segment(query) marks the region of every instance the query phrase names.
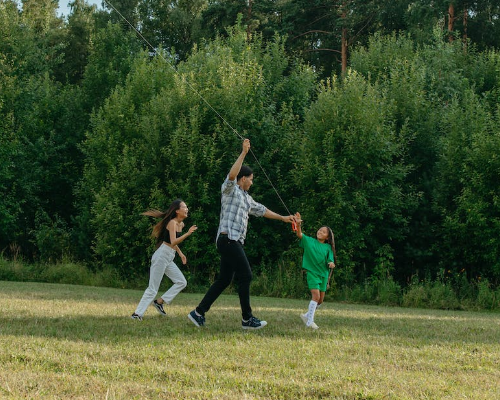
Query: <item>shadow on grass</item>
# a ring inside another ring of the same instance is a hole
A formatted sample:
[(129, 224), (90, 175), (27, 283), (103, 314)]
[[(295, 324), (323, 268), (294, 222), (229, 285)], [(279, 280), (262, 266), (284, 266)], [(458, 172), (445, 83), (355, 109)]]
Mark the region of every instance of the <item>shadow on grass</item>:
[(316, 321), (321, 328), (316, 331), (306, 328), (298, 315), (304, 310), (289, 308), (260, 308), (259, 317), (267, 320), (269, 325), (258, 331), (242, 331), (238, 307), (214, 307), (214, 310), (207, 314), (207, 325), (202, 328), (195, 327), (187, 318), (187, 308), (185, 313), (177, 309), (176, 314), (165, 317), (148, 314), (143, 321), (132, 320), (129, 315), (115, 316), (39, 316), (2, 318), (0, 333), (4, 335), (51, 338), (61, 340), (109, 343), (143, 341), (155, 342), (167, 339), (184, 340), (224, 340), (241, 336), (241, 340), (252, 340), (255, 336), (268, 338), (285, 337), (290, 340), (349, 340), (361, 338), (392, 340), (395, 345), (407, 343), (424, 344), (498, 344), (500, 340), (500, 317), (493, 315), (479, 323), (474, 317), (439, 318), (434, 315), (424, 315), (418, 318), (415, 314), (406, 315), (403, 310), (398, 316), (385, 314), (379, 309), (377, 315), (357, 315), (349, 309), (341, 310), (328, 309), (317, 312)]
[[(347, 340), (365, 337), (385, 339), (389, 338), (395, 343), (421, 343), (498, 344), (500, 340), (500, 314), (453, 311), (427, 310), (334, 303), (327, 303), (317, 312), (315, 320), (321, 329), (314, 331), (304, 327), (299, 315), (307, 310), (308, 301), (258, 297), (252, 297), (252, 306), (257, 317), (266, 320), (269, 325), (258, 331), (248, 332), (241, 329), (241, 317), (238, 297), (234, 295), (222, 295), (214, 304), (207, 316), (207, 327), (197, 328), (187, 319), (187, 314), (202, 298), (203, 294), (181, 293), (167, 309), (168, 317), (162, 317), (149, 308), (143, 321), (132, 320), (130, 316), (142, 295), (142, 291), (53, 284), (0, 282), (0, 299), (16, 302), (9, 313), (5, 313), (0, 321), (0, 335), (55, 338), (73, 341), (107, 342), (159, 341), (167, 338), (183, 340), (225, 340), (240, 335), (243, 340), (258, 337), (284, 337), (291, 340)], [(37, 301), (43, 301), (54, 310), (50, 315), (37, 310)], [(104, 311), (99, 315), (85, 313), (85, 308), (89, 303)], [(61, 301), (64, 307), (60, 310), (55, 303)], [(17, 304), (27, 304), (27, 311)]]

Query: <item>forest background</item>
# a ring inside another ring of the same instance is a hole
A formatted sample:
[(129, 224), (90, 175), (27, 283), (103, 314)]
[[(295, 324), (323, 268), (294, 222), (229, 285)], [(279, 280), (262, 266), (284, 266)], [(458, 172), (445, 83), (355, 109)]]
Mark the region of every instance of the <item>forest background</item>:
[[(199, 230), (181, 245), (189, 261), (185, 269), (189, 290), (203, 290), (218, 271), (218, 255), (214, 243), (220, 209), (220, 186), (241, 147), (240, 135), (250, 138), (258, 161), (248, 158), (256, 173), (251, 196), (280, 214), (302, 212), (305, 233), (313, 236), (322, 223), (331, 226), (335, 233), (338, 260), (330, 299), (445, 308), (500, 308), (500, 4), (496, 1), (308, 1), (116, 0), (98, 9), (82, 0), (73, 1), (68, 18), (57, 17), (57, 0), (0, 1), (0, 280), (29, 280), (144, 288), (154, 245), (150, 234), (153, 221), (139, 214), (150, 208), (164, 209), (178, 196), (191, 208), (187, 225), (198, 224)], [(253, 294), (294, 297), (307, 295), (300, 266), (301, 254), (294, 232), (280, 223), (254, 218), (250, 223), (246, 249), (254, 271)]]

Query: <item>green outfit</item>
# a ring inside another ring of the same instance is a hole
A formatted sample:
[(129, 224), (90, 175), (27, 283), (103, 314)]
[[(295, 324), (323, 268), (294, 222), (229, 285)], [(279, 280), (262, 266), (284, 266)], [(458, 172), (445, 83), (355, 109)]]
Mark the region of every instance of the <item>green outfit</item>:
[(309, 289), (318, 289), (323, 292), (326, 292), (329, 272), (328, 264), (334, 261), (331, 245), (327, 243), (322, 243), (315, 238), (303, 234), (299, 244), (304, 250), (302, 267), (307, 271), (307, 280)]

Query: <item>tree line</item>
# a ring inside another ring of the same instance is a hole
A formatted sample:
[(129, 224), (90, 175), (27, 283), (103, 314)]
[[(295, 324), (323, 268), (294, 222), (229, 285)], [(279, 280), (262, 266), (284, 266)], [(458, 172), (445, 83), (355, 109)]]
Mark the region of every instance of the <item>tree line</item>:
[[(205, 281), (217, 271), (218, 259), (214, 243), (220, 208), (220, 186), (242, 144), (236, 132), (250, 139), (257, 160), (247, 160), (256, 170), (252, 196), (278, 213), (301, 211), (305, 234), (313, 235), (321, 223), (331, 226), (336, 236), (338, 259), (337, 281), (347, 285), (372, 279), (394, 279), (402, 284), (418, 279), (463, 275), (469, 280), (486, 279), (497, 286), (500, 275), (500, 189), (500, 105), (499, 5), (491, 1), (466, 2), (298, 1), (171, 1), (137, 0), (117, 2), (98, 10), (82, 0), (73, 1), (68, 18), (57, 17), (53, 0), (27, 0), (22, 3), (0, 0), (0, 249), (5, 257), (52, 262), (67, 256), (86, 263), (91, 269), (110, 268), (126, 279), (145, 274), (153, 244), (149, 235), (153, 221), (139, 214), (150, 208), (164, 209), (174, 198), (183, 197), (190, 209), (190, 222), (198, 224), (198, 234), (185, 244), (190, 280)], [(250, 222), (248, 254), (257, 272), (300, 257), (294, 234), (280, 224), (254, 219)], [(138, 29), (153, 48), (147, 45), (118, 13)]]

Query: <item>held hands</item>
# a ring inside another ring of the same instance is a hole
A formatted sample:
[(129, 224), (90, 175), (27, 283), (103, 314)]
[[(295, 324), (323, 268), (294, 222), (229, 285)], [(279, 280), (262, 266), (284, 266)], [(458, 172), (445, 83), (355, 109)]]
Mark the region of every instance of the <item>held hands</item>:
[(302, 238), (302, 232), (301, 227), (302, 221), (301, 216), (299, 212), (298, 212), (293, 216), (294, 220), (292, 224), (292, 229), (296, 232), (297, 236), (297, 237)]
[(295, 221), (295, 217), (292, 215), (288, 215), (290, 216), (283, 216), (282, 221), (283, 219), (283, 222), (289, 223), (293, 223)]
[(302, 221), (301, 216), (299, 212), (296, 212), (294, 216), (294, 221), (298, 224), (296, 225), (301, 225)]

